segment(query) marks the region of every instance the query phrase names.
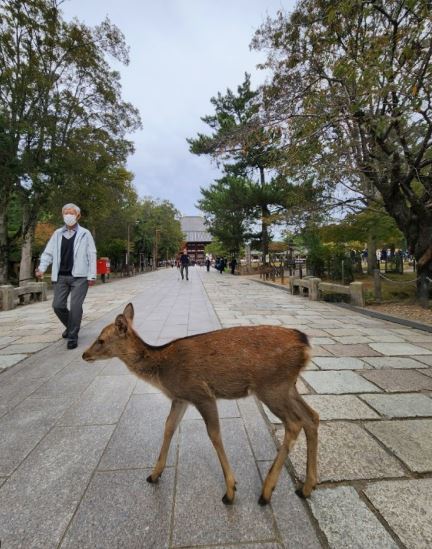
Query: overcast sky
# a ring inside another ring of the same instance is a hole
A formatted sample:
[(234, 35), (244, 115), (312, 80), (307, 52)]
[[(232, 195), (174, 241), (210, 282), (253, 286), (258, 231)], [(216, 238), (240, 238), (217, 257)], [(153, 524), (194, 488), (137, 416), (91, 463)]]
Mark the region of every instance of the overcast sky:
[(121, 67), (123, 98), (139, 108), (144, 128), (129, 137), (135, 142), (136, 153), (129, 159), (128, 167), (135, 175), (134, 183), (140, 197), (148, 196), (170, 200), (183, 215), (195, 215), (199, 213), (195, 205), (200, 196), (200, 187), (209, 185), (220, 173), (207, 157), (198, 157), (189, 153), (186, 138), (195, 136), (198, 131), (205, 132), (207, 127), (200, 121), (200, 117), (213, 112), (210, 98), (228, 87), (235, 89), (243, 80), (245, 71), (252, 74), (252, 84), (256, 86), (264, 81), (264, 72), (256, 70), (256, 65), (264, 59), (263, 55), (248, 48), (254, 33), (268, 15), (274, 16), (280, 8), (291, 12), (295, 0), (66, 0), (62, 10), (67, 19), (74, 17), (90, 25), (95, 25), (108, 16), (122, 31), (130, 48), (130, 63), (128, 67)]

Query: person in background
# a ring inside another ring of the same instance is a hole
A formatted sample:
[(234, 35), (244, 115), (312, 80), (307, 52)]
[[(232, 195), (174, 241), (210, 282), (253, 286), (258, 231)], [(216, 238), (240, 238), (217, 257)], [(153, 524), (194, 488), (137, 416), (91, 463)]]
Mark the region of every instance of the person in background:
[(190, 262), (189, 258), (187, 254), (187, 250), (184, 250), (183, 253), (180, 258), (180, 271), (182, 279), (183, 281), (184, 277), (184, 272), (185, 270), (186, 280), (188, 280), (188, 269)]
[[(80, 208), (74, 204), (70, 203), (63, 206), (62, 211), (64, 226), (54, 232), (41, 256), (39, 266), (35, 272), (36, 277), (42, 278), (48, 266), (52, 263), (52, 270), (51, 277), (54, 287), (53, 309), (59, 319), (66, 328), (62, 334), (63, 338), (68, 339), (67, 348), (72, 350), (78, 346), (78, 338), (83, 312), (82, 306), (89, 287), (95, 285), (96, 275), (96, 247), (90, 231), (80, 226), (78, 222), (81, 216)], [(67, 308), (67, 300), (70, 293), (70, 309)]]
[(210, 270), (210, 268), (211, 262), (209, 258), (207, 258), (205, 262), (205, 265), (208, 273)]
[(232, 257), (231, 262), (229, 264), (231, 270), (231, 274), (234, 275), (235, 275), (235, 271), (237, 263), (236, 258), (234, 257)]

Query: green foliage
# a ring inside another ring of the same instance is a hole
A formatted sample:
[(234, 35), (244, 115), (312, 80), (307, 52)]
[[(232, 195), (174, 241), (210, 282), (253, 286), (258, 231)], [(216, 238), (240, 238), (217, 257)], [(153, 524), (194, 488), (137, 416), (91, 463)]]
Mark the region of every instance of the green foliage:
[[(122, 33), (107, 19), (93, 29), (76, 20), (65, 22), (60, 11), (61, 0), (6, 0), (0, 4), (0, 179), (2, 186), (0, 197), (0, 223), (4, 224), (12, 195), (18, 197), (22, 205), (23, 219), (21, 230), (11, 236), (12, 240), (20, 238), (33, 230), (41, 210), (57, 191), (70, 185), (72, 173), (76, 180), (88, 181), (106, 171), (121, 167), (132, 148), (125, 135), (140, 126), (139, 114), (133, 106), (122, 100), (118, 72), (113, 71), (105, 58), (109, 56), (122, 63), (128, 63), (128, 52)], [(6, 232), (0, 228), (0, 280), (5, 278), (4, 268), (10, 243), (4, 236)]]
[(362, 249), (364, 248), (364, 244), (372, 233), (375, 238), (377, 246), (392, 245), (399, 247), (404, 247), (404, 236), (397, 227), (394, 219), (387, 214), (384, 210), (378, 211), (366, 210), (357, 214), (351, 214), (345, 217), (341, 222), (321, 227), (319, 230), (320, 236), (324, 242), (337, 242), (342, 243), (359, 242)]
[(163, 260), (172, 258), (176, 256), (184, 239), (179, 219), (181, 215), (170, 202), (165, 200), (159, 201), (148, 198), (138, 204), (136, 212), (136, 222), (133, 226), (133, 239), (135, 246), (135, 254), (141, 253), (148, 259), (153, 256), (157, 237), (157, 242), (158, 258)]
[[(228, 89), (225, 95), (219, 94), (211, 100), (216, 113), (202, 118), (212, 131), (210, 135), (200, 134), (194, 139), (188, 139), (191, 153), (202, 155), (209, 155), (223, 166), (225, 177), (211, 186), (207, 192), (202, 188), (203, 198), (198, 205), (208, 214), (209, 228), (211, 232), (223, 241), (229, 250), (236, 252), (247, 236), (246, 232), (253, 222), (259, 220), (261, 224), (260, 244), (265, 256), (268, 252), (269, 227), (279, 219), (275, 214), (283, 208), (286, 202), (288, 183), (280, 177), (266, 181), (265, 171), (276, 167), (281, 154), (280, 143), (281, 133), (279, 128), (265, 129), (259, 122), (260, 105), (257, 91), (251, 90), (250, 75), (246, 74), (244, 82), (237, 88), (237, 94)], [(236, 194), (236, 178), (248, 179), (247, 190), (238, 205), (229, 203), (229, 196)], [(228, 203), (225, 210), (219, 207), (220, 202)]]
[[(314, 180), (327, 189), (328, 207), (351, 204), (361, 208), (383, 206), (404, 236), (418, 259), (425, 258), (422, 266), (431, 270), (432, 244), (432, 180), (431, 176), (432, 154), (432, 103), (430, 99), (430, 83), (432, 79), (432, 52), (429, 39), (432, 25), (432, 14), (429, 1), (381, 0), (366, 2), (359, 0), (300, 0), (290, 15), (280, 14), (273, 20), (268, 20), (255, 35), (253, 47), (267, 51), (268, 57), (264, 67), (272, 72), (272, 82), (263, 89), (263, 107), (273, 127), (278, 126), (283, 129), (284, 156), (287, 173), (294, 174), (307, 170), (313, 174)], [(383, 227), (379, 227), (378, 233), (388, 231)]]
[(250, 200), (249, 196), (251, 188), (250, 182), (244, 178), (232, 176), (227, 176), (218, 180), (207, 189), (201, 188), (202, 197), (198, 203), (198, 207), (205, 213), (205, 217), (211, 234), (231, 253), (238, 254), (245, 241), (246, 236), (250, 232), (251, 220), (253, 216), (253, 210), (250, 205)]
[(205, 253), (211, 255), (215, 258), (216, 257), (226, 257), (230, 255), (230, 250), (228, 250), (216, 237), (210, 244), (206, 245), (205, 249)]

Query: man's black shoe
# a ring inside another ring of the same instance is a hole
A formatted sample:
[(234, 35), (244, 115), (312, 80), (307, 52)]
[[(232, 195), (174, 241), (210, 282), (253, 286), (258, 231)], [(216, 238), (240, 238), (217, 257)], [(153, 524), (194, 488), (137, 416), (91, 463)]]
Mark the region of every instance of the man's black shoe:
[(74, 349), (78, 346), (78, 342), (75, 340), (69, 340), (67, 344), (67, 349)]
[(67, 339), (68, 337), (68, 332), (66, 329), (62, 334), (62, 338)]

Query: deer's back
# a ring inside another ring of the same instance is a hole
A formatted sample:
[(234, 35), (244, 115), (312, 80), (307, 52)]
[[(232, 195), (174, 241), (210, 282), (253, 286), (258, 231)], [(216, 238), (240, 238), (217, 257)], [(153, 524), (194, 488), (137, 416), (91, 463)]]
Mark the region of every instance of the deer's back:
[(181, 398), (187, 398), (180, 393), (186, 393), (207, 391), (217, 398), (240, 398), (264, 385), (294, 384), (300, 370), (305, 366), (309, 356), (309, 347), (306, 335), (296, 330), (273, 326), (250, 326), (229, 328), (179, 339), (167, 344), (161, 351), (160, 375), (161, 380), (170, 392)]

